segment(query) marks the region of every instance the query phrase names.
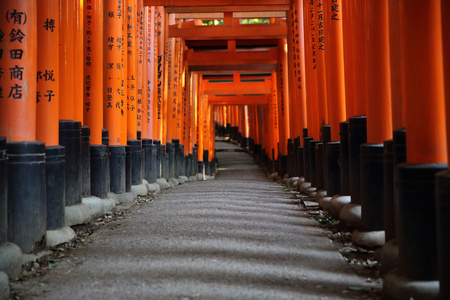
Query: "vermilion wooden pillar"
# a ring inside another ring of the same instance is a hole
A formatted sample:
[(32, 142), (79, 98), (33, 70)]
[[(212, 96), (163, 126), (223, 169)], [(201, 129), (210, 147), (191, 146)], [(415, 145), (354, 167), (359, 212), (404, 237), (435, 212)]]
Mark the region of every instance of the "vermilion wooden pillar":
[(366, 116), (366, 103), (365, 99), (366, 91), (366, 47), (365, 42), (366, 34), (365, 30), (366, 6), (366, 1), (362, 0), (357, 0), (355, 1), (350, 1), (349, 4), (352, 5), (353, 27), (353, 61), (353, 83), (355, 91), (354, 94), (355, 100), (354, 115), (350, 115), (347, 117), (362, 116)]
[[(272, 95), (270, 98), (270, 104), (269, 115), (271, 119), (271, 124), (272, 130), (271, 141), (272, 143), (267, 151), (271, 151), (268, 153), (272, 160), (276, 159), (278, 156), (279, 131), (279, 123), (278, 112), (279, 114), (278, 105), (278, 99), (277, 78), (277, 74), (273, 71), (271, 76), (272, 86)], [(274, 152), (272, 157), (272, 148)]]
[(157, 6), (156, 11), (156, 45), (157, 49), (156, 51), (157, 55), (155, 79), (154, 102), (154, 122), (153, 126), (154, 130), (154, 139), (161, 140), (163, 136), (163, 107), (164, 85), (164, 71), (165, 61), (164, 57), (165, 47), (165, 33), (164, 29), (165, 17), (164, 7)]
[(314, 1), (303, 1), (304, 11), (304, 18), (305, 44), (306, 88), (307, 100), (306, 104), (307, 110), (307, 121), (308, 135), (312, 137), (316, 140), (318, 140), (320, 131), (319, 126), (320, 122), (319, 121), (318, 88), (317, 77), (318, 79), (317, 70), (317, 56), (318, 52), (317, 48), (318, 40), (318, 30), (316, 30), (317, 17), (315, 13), (315, 8)]
[(103, 37), (103, 0), (93, 0), (89, 5), (84, 5), (84, 42), (84, 82), (84, 115), (83, 120), (85, 125), (90, 127), (90, 143), (97, 145), (102, 144), (103, 114), (103, 82), (104, 78), (103, 59), (104, 48)]
[(59, 107), (60, 111), (59, 119), (64, 119), (73, 120), (75, 116), (73, 111), (74, 105), (74, 60), (75, 54), (74, 39), (75, 31), (74, 24), (75, 24), (74, 20), (76, 17), (76, 8), (75, 10), (76, 1), (61, 0), (60, 23), (61, 30), (60, 33), (60, 47), (59, 45), (60, 53), (59, 57), (60, 79), (60, 95), (61, 102)]
[(279, 125), (280, 131), (279, 135), (280, 145), (280, 151), (283, 155), (287, 155), (287, 141), (290, 136), (289, 125), (289, 104), (288, 83), (287, 60), (287, 43), (286, 39), (280, 39), (278, 42), (278, 51), (279, 55), (278, 60), (278, 83), (277, 87), (278, 91), (278, 99), (279, 103), (278, 108)]
[[(385, 244), (384, 231), (384, 165), (383, 161), (384, 147), (383, 142), (392, 138), (392, 127), (389, 48), (389, 23), (388, 0), (369, 0), (367, 4), (366, 26), (367, 36), (366, 42), (367, 48), (367, 120), (367, 143), (360, 146), (361, 159), (360, 163), (361, 177), (361, 225), (363, 231), (371, 231), (369, 237), (378, 237), (370, 239), (370, 243), (381, 245)], [(379, 231), (375, 235), (374, 231)]]
[(122, 110), (121, 101), (123, 101), (122, 94), (123, 91), (122, 86), (123, 65), (122, 64), (122, 21), (123, 17), (119, 18), (118, 13), (122, 11), (120, 7), (124, 1), (118, 2), (111, 0), (104, 0), (104, 27), (103, 44), (104, 54), (103, 58), (104, 62), (103, 92), (104, 98), (103, 107), (104, 117), (104, 128), (109, 130), (110, 145), (126, 145), (126, 140), (121, 139), (121, 128)]
[(154, 129), (153, 129), (155, 114), (154, 108), (155, 96), (154, 90), (155, 86), (155, 78), (157, 77), (156, 70), (157, 65), (156, 62), (157, 58), (155, 54), (156, 34), (156, 8), (153, 6), (150, 7), (146, 6), (144, 11), (145, 13), (144, 18), (145, 38), (146, 60), (144, 64), (144, 71), (146, 75), (144, 84), (146, 97), (145, 96), (146, 102), (145, 102), (147, 113), (147, 124), (148, 138), (153, 139), (154, 135)]
[[(37, 82), (36, 101), (37, 105), (36, 128), (36, 140), (44, 142), (48, 146), (52, 146), (59, 145), (59, 103), (60, 99), (59, 84), (59, 31), (60, 27), (59, 14), (59, 2), (47, 0), (45, 1), (39, 1), (37, 11), (37, 30), (38, 40), (37, 55), (38, 59), (37, 66)], [(17, 76), (24, 71), (19, 66), (16, 70), (12, 68), (12, 71), (18, 71)]]
[(399, 35), (400, 37), (400, 6), (398, 0), (389, 0), (389, 37), (390, 75), (391, 103), (392, 109), (392, 126), (394, 130), (402, 128), (405, 126), (406, 116), (406, 102), (402, 94), (401, 69), (401, 45)]
[(83, 101), (84, 97), (83, 93), (84, 89), (84, 79), (83, 72), (84, 68), (83, 64), (84, 60), (84, 20), (83, 13), (82, 0), (75, 0), (75, 15), (73, 20), (74, 24), (73, 28), (75, 33), (70, 33), (73, 37), (74, 52), (73, 63), (74, 80), (73, 85), (74, 98), (73, 107), (74, 120), (79, 121), (83, 123), (83, 117), (84, 105)]
[(127, 64), (127, 78), (126, 82), (127, 90), (127, 140), (137, 140), (137, 111), (138, 107), (137, 100), (137, 73), (136, 36), (137, 14), (137, 0), (126, 0), (125, 17), (126, 15), (126, 30), (124, 30), (126, 37), (125, 41), (126, 61), (123, 62)]
[(148, 138), (148, 133), (147, 120), (148, 122), (147, 111), (148, 111), (146, 102), (147, 98), (147, 91), (145, 83), (147, 78), (146, 69), (143, 67), (146, 66), (146, 58), (147, 54), (145, 50), (145, 36), (144, 17), (144, 13), (143, 0), (137, 0), (137, 29), (136, 31), (137, 37), (136, 41), (137, 45), (137, 80), (136, 78), (137, 86), (137, 130), (141, 132), (141, 136), (144, 140)]
[(0, 28), (4, 35), (0, 40), (1, 47), (0, 68), (3, 73), (0, 79), (0, 85), (1, 89), (0, 98), (0, 136), (5, 136), (8, 141), (31, 141), (36, 139), (36, 87), (37, 61), (37, 53), (36, 51), (37, 39), (36, 1), (5, 1), (0, 4), (1, 15), (0, 20)]
[(343, 39), (343, 29), (342, 20), (343, 16), (342, 11), (343, 11), (342, 0), (336, 0), (331, 2), (326, 0), (323, 7), (325, 11), (324, 16), (326, 18), (325, 23), (325, 39), (326, 49), (325, 53), (326, 73), (327, 99), (327, 104), (329, 123), (331, 126), (331, 141), (339, 141), (339, 123), (346, 120), (345, 105), (345, 89), (344, 66)]
[(128, 70), (127, 47), (127, 26), (128, 22), (127, 17), (127, 9), (129, 0), (122, 0), (121, 11), (121, 16), (122, 23), (121, 32), (122, 36), (121, 41), (121, 62), (122, 66), (121, 89), (121, 95), (120, 108), (121, 112), (120, 119), (121, 124), (120, 129), (120, 139), (126, 144), (128, 132), (128, 115), (127, 111), (128, 101), (128, 90), (127, 86)]
[(316, 43), (315, 45), (317, 57), (317, 84), (318, 94), (319, 116), (319, 128), (326, 124), (329, 124), (328, 112), (327, 95), (327, 89), (325, 59), (325, 54), (326, 44), (325, 37), (326, 23), (324, 7), (323, 0), (317, 0), (317, 4), (315, 6), (315, 12), (316, 20), (315, 25)]
[(343, 24), (344, 66), (345, 79), (345, 83), (346, 117), (355, 116), (355, 101), (353, 76), (353, 66), (354, 62), (353, 57), (353, 42), (354, 44), (353, 35), (354, 26), (353, 15), (353, 5), (351, 0), (342, 0), (342, 8), (343, 12), (342, 14)]
[[(402, 294), (414, 298), (428, 298), (438, 293), (438, 272), (437, 249), (436, 219), (435, 176), (438, 171), (447, 170), (447, 145), (446, 140), (443, 54), (441, 12), (441, 0), (431, 0), (425, 2), (400, 0), (401, 30), (402, 79), (405, 85), (405, 93), (407, 117), (406, 123), (407, 137), (407, 163), (398, 165), (397, 185), (399, 214), (399, 262), (398, 271), (385, 277), (383, 288), (387, 296)], [(420, 259), (427, 256), (426, 262)]]

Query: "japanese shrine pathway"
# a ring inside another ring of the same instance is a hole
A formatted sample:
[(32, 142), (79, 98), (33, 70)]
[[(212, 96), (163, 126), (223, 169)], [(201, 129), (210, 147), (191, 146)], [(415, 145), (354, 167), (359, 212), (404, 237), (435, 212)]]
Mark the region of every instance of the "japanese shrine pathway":
[(72, 257), (63, 259), (46, 275), (28, 280), (17, 285), (24, 299), (260, 299), (357, 299), (369, 296), (348, 287), (369, 287), (374, 284), (355, 274), (326, 235), (326, 231), (310, 218), (303, 207), (294, 203), (291, 194), (285, 192), (279, 184), (270, 181), (247, 153), (231, 151), (239, 148), (229, 143), (216, 142), (217, 154), (220, 172), (215, 180), (198, 182), (181, 185), (155, 196), (154, 201), (142, 204), (138, 209), (126, 214), (126, 218), (118, 222), (120, 226), (104, 226), (91, 236), (92, 242), (81, 248), (71, 251)]

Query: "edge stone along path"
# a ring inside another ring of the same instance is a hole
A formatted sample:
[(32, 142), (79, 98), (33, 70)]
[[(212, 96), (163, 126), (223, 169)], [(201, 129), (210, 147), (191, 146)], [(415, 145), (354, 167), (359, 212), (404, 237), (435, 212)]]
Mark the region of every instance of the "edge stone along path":
[(306, 210), (293, 202), (291, 194), (285, 192), (280, 185), (266, 179), (263, 172), (247, 153), (234, 151), (240, 148), (228, 143), (216, 142), (219, 173), (216, 180), (181, 185), (156, 196), (155, 200), (139, 207), (134, 213), (129, 213), (114, 230), (103, 228), (92, 234), (92, 243), (71, 252), (73, 257), (64, 259), (46, 275), (13, 284), (20, 294), (20, 299), (353, 299), (369, 298), (360, 290), (372, 288), (375, 284), (355, 274), (326, 235), (326, 230), (309, 217)]

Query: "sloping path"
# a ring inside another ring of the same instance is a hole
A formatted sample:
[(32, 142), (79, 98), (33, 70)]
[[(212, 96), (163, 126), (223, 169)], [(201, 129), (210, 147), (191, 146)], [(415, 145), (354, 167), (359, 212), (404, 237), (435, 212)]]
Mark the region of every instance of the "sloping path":
[[(82, 249), (73, 251), (73, 259), (66, 259), (60, 263), (47, 275), (26, 281), (25, 299), (256, 299), (357, 299), (363, 297), (359, 292), (350, 291), (348, 287), (363, 287), (369, 284), (353, 272), (316, 222), (310, 219), (303, 208), (292, 203), (291, 195), (283, 191), (280, 185), (267, 180), (263, 173), (248, 154), (240, 152), (221, 151), (217, 153), (220, 173), (216, 180), (199, 182), (178, 186), (157, 196), (154, 201), (141, 206), (138, 212), (131, 214), (114, 231), (106, 228), (93, 233), (93, 242)], [(237, 147), (227, 143), (219, 142), (215, 145), (219, 149), (232, 149)]]

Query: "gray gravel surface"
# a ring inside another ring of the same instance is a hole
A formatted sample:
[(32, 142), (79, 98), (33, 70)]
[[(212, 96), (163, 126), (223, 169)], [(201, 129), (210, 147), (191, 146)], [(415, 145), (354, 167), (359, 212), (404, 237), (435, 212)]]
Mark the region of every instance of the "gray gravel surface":
[[(284, 192), (281, 186), (266, 179), (262, 171), (245, 152), (217, 152), (220, 173), (215, 180), (190, 183), (176, 187), (156, 196), (155, 201), (144, 204), (120, 222), (120, 226), (102, 228), (92, 235), (92, 243), (72, 252), (73, 257), (65, 259), (46, 275), (15, 284), (15, 289), (20, 291), (21, 299), (251, 299), (355, 299), (366, 298), (371, 295), (360, 291), (371, 287), (371, 283), (355, 274), (326, 236), (325, 230), (309, 217), (304, 209), (293, 202), (291, 194)], [(217, 149), (232, 149), (237, 147), (228, 143), (216, 142)]]

